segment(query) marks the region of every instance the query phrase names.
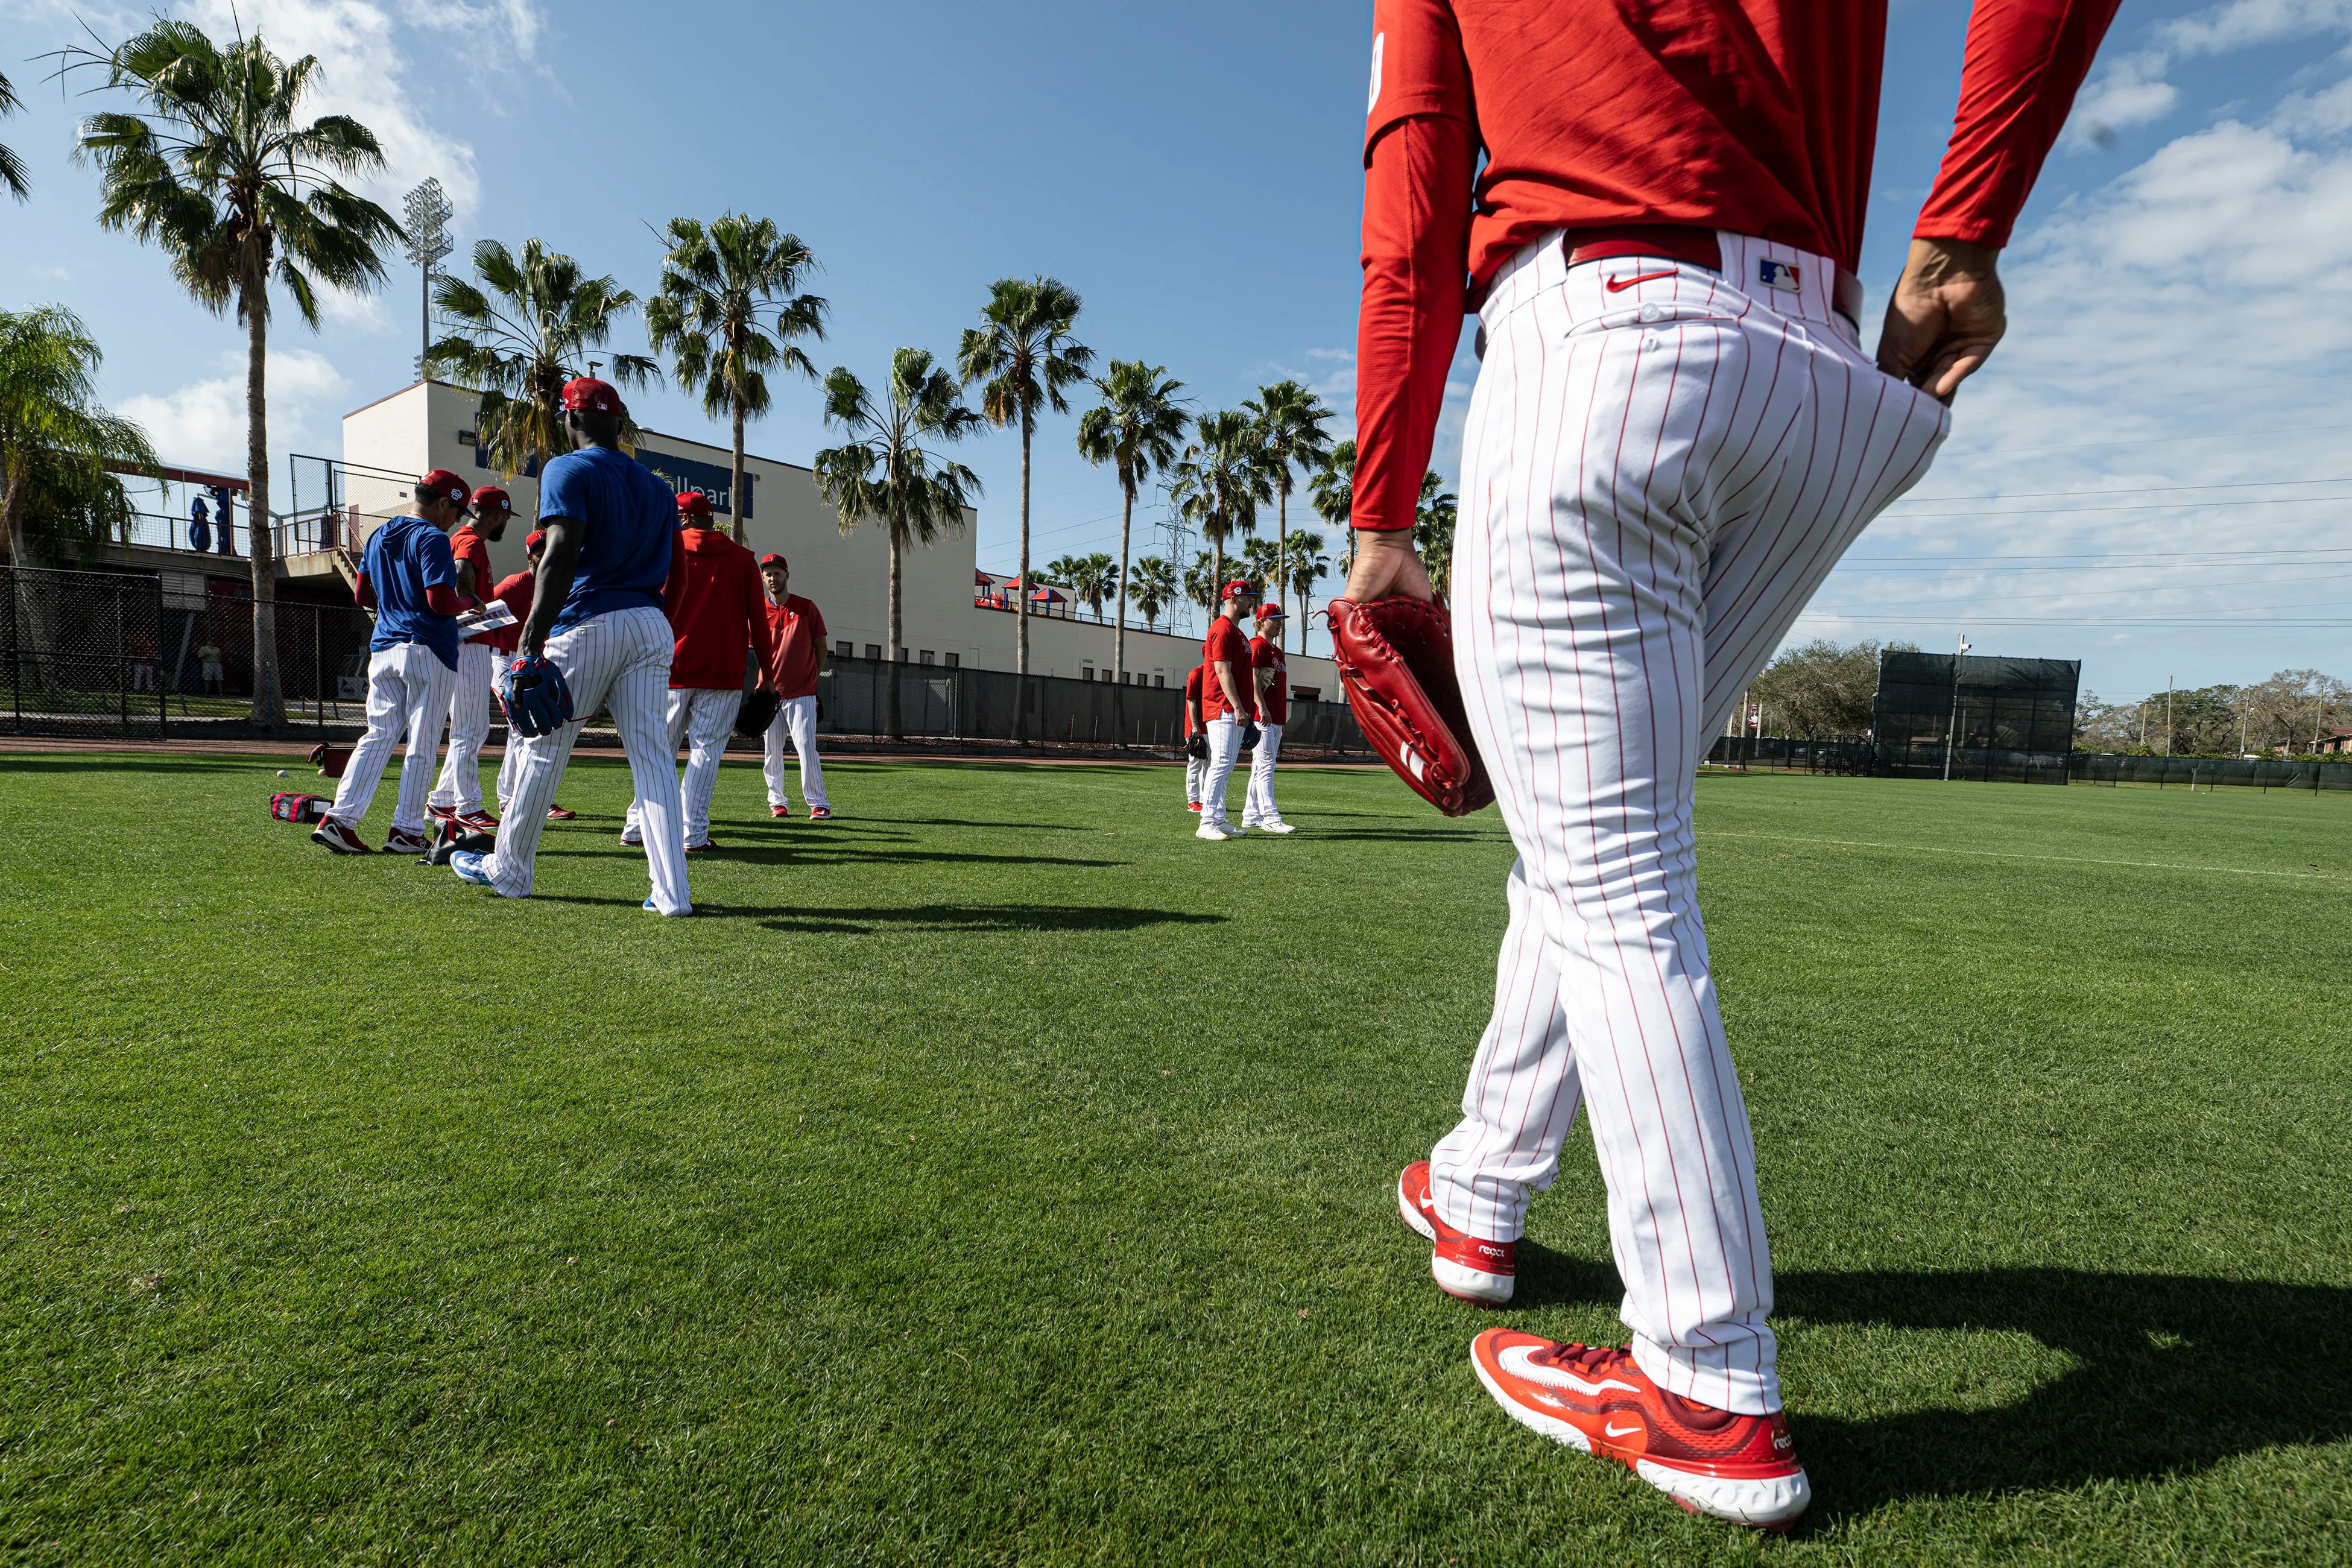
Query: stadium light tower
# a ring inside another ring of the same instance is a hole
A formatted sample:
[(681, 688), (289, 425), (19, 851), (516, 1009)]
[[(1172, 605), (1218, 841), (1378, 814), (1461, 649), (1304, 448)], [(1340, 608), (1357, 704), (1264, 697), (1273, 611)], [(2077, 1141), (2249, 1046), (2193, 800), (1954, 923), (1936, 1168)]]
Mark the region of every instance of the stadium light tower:
[(455, 211), (436, 178), (429, 178), (407, 193), (404, 203), (404, 224), (407, 236), (406, 255), (421, 270), (421, 344), (416, 371), (421, 381), (425, 375), (425, 354), (431, 347), (431, 282), (436, 264), (454, 249), (446, 226)]
[(1951, 777), (1952, 759), (1957, 739), (1957, 716), (1961, 670), (1960, 661), (1970, 650), (1972, 646), (1967, 639), (1963, 631), (1958, 637), (1954, 668), (1951, 710), (1948, 731), (1947, 748), (1944, 762), (1944, 781), (1948, 783)]

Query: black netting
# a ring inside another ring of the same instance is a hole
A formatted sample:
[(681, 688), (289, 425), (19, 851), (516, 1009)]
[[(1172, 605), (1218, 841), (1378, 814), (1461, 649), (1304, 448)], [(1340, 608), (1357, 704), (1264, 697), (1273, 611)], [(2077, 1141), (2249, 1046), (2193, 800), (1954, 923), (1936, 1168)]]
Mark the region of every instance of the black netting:
[(0, 566), (0, 590), (7, 600), (5, 658), (5, 704), (0, 722), (15, 734), (161, 737), (165, 719), (167, 638), (160, 578), (149, 574), (64, 571)]
[(2322, 790), (2352, 790), (2352, 762), (2250, 758), (2210, 758), (2078, 752), (2069, 758), (2069, 778), (2082, 784), (2196, 788), (2225, 786), (2314, 793)]
[(2063, 784), (2068, 779), (2080, 662), (1890, 651), (1883, 656), (1874, 716), (1874, 771), (1881, 776), (1952, 778)]
[[(892, 683), (898, 688), (899, 732), (910, 738), (938, 738), (1172, 750), (1181, 743), (1183, 709), (1181, 689), (1037, 676), (1024, 678), (1006, 672), (837, 657), (820, 679), (821, 731), (876, 736), (889, 732), (886, 701)], [(1298, 700), (1291, 705), (1284, 738), (1285, 751), (1363, 755), (1370, 750), (1344, 704)]]

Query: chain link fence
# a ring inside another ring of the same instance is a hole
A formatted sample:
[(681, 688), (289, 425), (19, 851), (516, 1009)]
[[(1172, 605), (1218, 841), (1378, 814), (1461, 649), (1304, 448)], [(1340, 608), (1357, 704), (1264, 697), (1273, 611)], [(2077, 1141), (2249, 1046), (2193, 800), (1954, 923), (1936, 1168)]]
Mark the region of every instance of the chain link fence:
[[(889, 732), (887, 708), (891, 684), (897, 684), (900, 733), (912, 738), (1033, 742), (1174, 751), (1182, 744), (1183, 699), (1181, 689), (1130, 685), (853, 658), (835, 658), (820, 679), (821, 732), (877, 736)], [(1344, 703), (1293, 701), (1285, 728), (1284, 754), (1308, 752), (1342, 757), (1370, 755), (1370, 749)]]
[(2146, 785), (2190, 788), (2239, 787), (2296, 792), (2352, 791), (2352, 758), (2340, 762), (2306, 759), (2215, 758), (2076, 752), (2069, 760), (2067, 771), (2072, 782), (2103, 785)]

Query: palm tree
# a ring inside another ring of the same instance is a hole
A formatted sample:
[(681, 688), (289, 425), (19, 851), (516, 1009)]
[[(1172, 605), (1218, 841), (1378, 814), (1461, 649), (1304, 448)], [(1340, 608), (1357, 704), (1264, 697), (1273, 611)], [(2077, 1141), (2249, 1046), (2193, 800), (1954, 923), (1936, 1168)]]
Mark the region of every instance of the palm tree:
[(1221, 579), (1224, 570), (1225, 542), (1234, 531), (1254, 532), (1257, 507), (1274, 497), (1271, 477), (1263, 459), (1255, 422), (1242, 410), (1225, 410), (1196, 416), (1194, 440), (1172, 471), (1171, 500), (1183, 521), (1197, 524), (1213, 547), (1215, 570)]
[(1270, 586), (1271, 592), (1279, 592), (1279, 584), (1285, 574), (1276, 542), (1252, 537), (1244, 542), (1241, 556), (1246, 575), (1255, 583)]
[(1322, 533), (1303, 530), (1299, 534), (1289, 537), (1286, 576), (1288, 587), (1298, 595), (1301, 605), (1298, 652), (1305, 655), (1312, 594), (1316, 583), (1329, 574), (1330, 565), (1325, 556), (1326, 542)]
[(28, 521), (54, 521), (58, 509), (36, 505), (37, 498), (89, 497), (91, 505), (71, 509), (92, 516), (108, 510), (101, 496), (109, 485), (120, 489), (108, 467), (153, 473), (161, 467), (145, 434), (136, 423), (110, 412), (98, 402), (96, 384), (103, 353), (78, 317), (60, 306), (47, 306), (26, 311), (0, 311), (0, 554), (20, 562), (19, 538)]
[[(1259, 397), (1243, 404), (1258, 427), (1260, 447), (1272, 476), (1277, 501), (1276, 561), (1288, 559), (1286, 505), (1295, 485), (1295, 468), (1304, 468), (1311, 475), (1328, 455), (1332, 441), (1325, 426), (1333, 413), (1311, 390), (1293, 378), (1261, 387)], [(1282, 574), (1276, 573), (1273, 583), (1278, 605), (1284, 605), (1286, 586)]]
[(1103, 620), (1103, 605), (1117, 590), (1120, 580), (1114, 562), (1107, 552), (1093, 552), (1077, 559), (1069, 584), (1077, 598), (1087, 604), (1098, 623)]
[(1149, 626), (1156, 621), (1159, 611), (1175, 604), (1181, 591), (1176, 569), (1171, 562), (1160, 556), (1147, 556), (1136, 562), (1131, 571), (1122, 578), (1123, 592), (1131, 593)]
[(1309, 479), (1310, 502), (1326, 525), (1338, 531), (1347, 542), (1347, 553), (1342, 564), (1343, 573), (1353, 569), (1354, 540), (1351, 525), (1353, 478), (1357, 453), (1356, 443), (1351, 439), (1337, 443)]
[[(835, 509), (844, 534), (869, 517), (885, 524), (888, 546), (887, 658), (894, 666), (902, 652), (902, 552), (908, 543), (929, 545), (944, 533), (961, 529), (963, 512), (982, 493), (981, 480), (968, 467), (945, 458), (940, 444), (960, 440), (979, 426), (980, 416), (959, 402), (959, 384), (926, 351), (901, 347), (893, 355), (886, 399), (878, 404), (848, 369), (837, 366), (825, 380), (825, 423), (849, 437), (844, 445), (817, 452), (813, 464), (819, 490)], [(885, 677), (885, 731), (893, 739), (904, 738), (896, 668)]]
[[(732, 418), (732, 537), (743, 542), (748, 499), (744, 448), (746, 421), (771, 410), (767, 371), (795, 372), (814, 383), (819, 373), (796, 340), (824, 337), (824, 299), (798, 291), (803, 275), (816, 267), (813, 255), (796, 236), (781, 233), (773, 222), (728, 213), (706, 226), (692, 218), (673, 218), (659, 292), (644, 309), (649, 341), (656, 353), (670, 352), (678, 384), (689, 392), (699, 388), (707, 415)], [(772, 327), (761, 318), (764, 310), (775, 311)]]
[[(29, 179), (20, 157), (5, 146), (0, 146), (0, 184), (5, 184), (17, 201), (22, 202), (29, 199)], [(0, 76), (0, 118), (5, 118), (17, 111), (22, 106), (6, 77)]]
[[(609, 276), (590, 279), (572, 257), (548, 252), (540, 239), (530, 238), (518, 258), (499, 240), (485, 239), (475, 246), (472, 261), (482, 286), (445, 276), (435, 284), (435, 304), (457, 329), (434, 344), (426, 355), (426, 374), (437, 371), (480, 394), (477, 437), (488, 443), (492, 460), (509, 477), (520, 469), (534, 475), (553, 457), (571, 450), (560, 403), (565, 383), (587, 373), (587, 355), (607, 341), (616, 319), (637, 300)], [(612, 380), (623, 385), (644, 385), (658, 374), (656, 363), (645, 355), (614, 355)]]
[(1071, 334), (1083, 305), (1077, 294), (1056, 279), (1040, 277), (1028, 280), (1003, 279), (992, 285), (991, 300), (982, 310), (982, 326), (963, 331), (958, 366), (964, 384), (982, 383), (980, 413), (994, 426), (1018, 424), (1022, 443), (1019, 572), (1025, 589), (1016, 617), (1016, 674), (1024, 677), (1029, 669), (1026, 584), (1029, 574), (1031, 458), (1036, 418), (1041, 406), (1066, 414), (1066, 391), (1084, 379), (1093, 353)]
[(1223, 577), (1220, 564), (1208, 551), (1196, 552), (1193, 563), (1183, 573), (1182, 586), (1186, 602), (1202, 607), (1212, 617), (1215, 615), (1220, 603), (1220, 593)]
[(64, 52), (64, 68), (101, 68), (107, 88), (130, 92), (138, 109), (91, 115), (81, 126), (74, 158), (98, 164), (101, 179), (100, 226), (131, 234), (164, 250), (177, 281), (215, 314), (233, 311), (247, 331), (247, 468), (254, 616), (252, 722), (268, 731), (284, 721), (277, 665), (266, 373), (271, 281), (285, 292), (306, 326), (319, 327), (318, 285), (364, 292), (385, 276), (380, 248), (404, 237), (384, 209), (343, 186), (336, 176), (373, 174), (385, 162), (374, 134), (349, 116), (327, 115), (304, 124), (296, 118), (316, 84), (317, 58), (281, 61), (257, 35), (221, 48), (193, 24), (162, 19), (104, 55), (79, 47)]
[(1140, 362), (1112, 362), (1108, 375), (1096, 381), (1104, 401), (1081, 417), (1077, 438), (1080, 454), (1092, 464), (1114, 463), (1122, 491), (1118, 622), (1114, 636), (1114, 679), (1124, 681), (1124, 646), (1132, 512), (1140, 484), (1155, 471), (1163, 471), (1175, 460), (1186, 424), (1179, 394), (1183, 384), (1166, 375), (1165, 369)]
[(1443, 478), (1433, 470), (1427, 470), (1421, 487), (1416, 511), (1414, 543), (1428, 571), (1433, 591), (1441, 596), (1448, 595), (1457, 509), (1456, 496), (1443, 492)]

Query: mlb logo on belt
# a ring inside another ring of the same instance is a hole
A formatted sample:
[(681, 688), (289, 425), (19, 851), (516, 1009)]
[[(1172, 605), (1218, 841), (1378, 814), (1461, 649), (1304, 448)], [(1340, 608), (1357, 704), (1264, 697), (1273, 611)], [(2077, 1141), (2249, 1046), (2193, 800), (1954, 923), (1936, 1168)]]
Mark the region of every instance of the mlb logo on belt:
[(1764, 286), (1780, 290), (1794, 292), (1801, 290), (1800, 269), (1795, 264), (1769, 259), (1761, 259), (1759, 263), (1759, 279)]

